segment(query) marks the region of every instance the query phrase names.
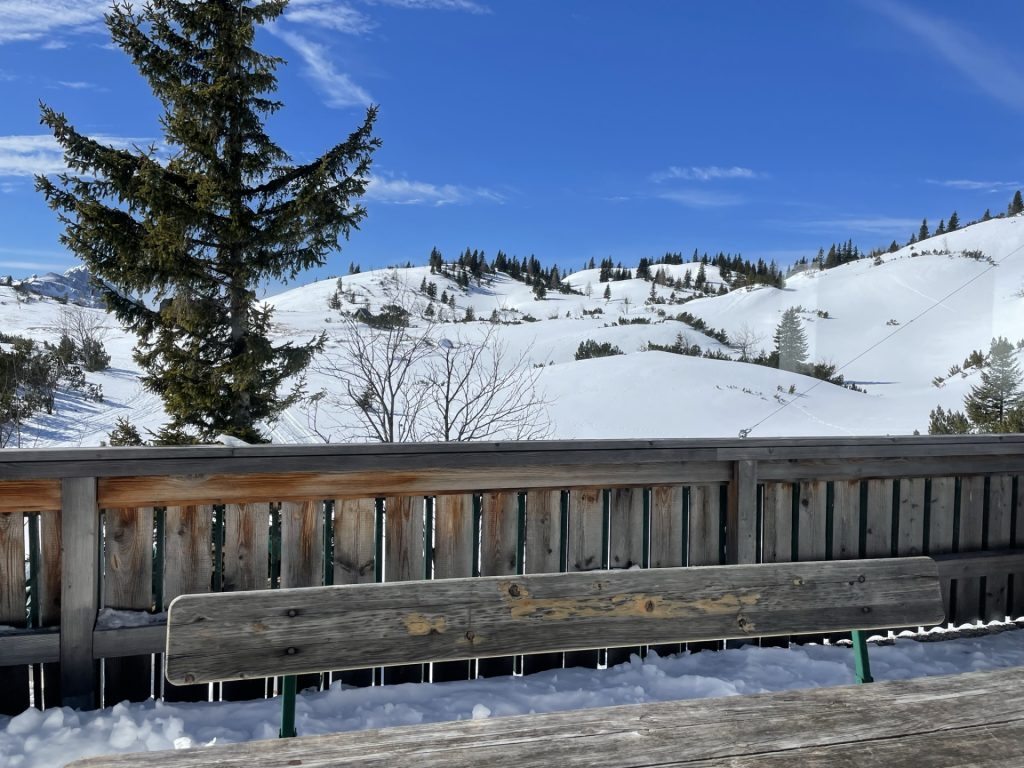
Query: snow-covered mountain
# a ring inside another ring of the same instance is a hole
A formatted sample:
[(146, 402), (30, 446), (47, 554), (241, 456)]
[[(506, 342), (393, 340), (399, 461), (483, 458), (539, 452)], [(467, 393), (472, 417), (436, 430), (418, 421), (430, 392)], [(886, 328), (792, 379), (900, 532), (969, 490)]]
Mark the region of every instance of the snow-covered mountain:
[(61, 274), (50, 272), (41, 275), (33, 275), (21, 280), (16, 280), (11, 277), (0, 278), (0, 282), (22, 292), (65, 301), (69, 303), (96, 308), (103, 307), (102, 298), (92, 283), (89, 271), (83, 266), (75, 266)]
[[(585, 270), (563, 277), (578, 293), (549, 292), (538, 300), (530, 286), (499, 273), (465, 289), (424, 267), (379, 270), (341, 277), (341, 310), (380, 309), (398, 287), (425, 309), (428, 299), (419, 291), (424, 279), (455, 299), (455, 309), (434, 306), (448, 315), (441, 334), (454, 339), (484, 334), (493, 315), (497, 334), (513, 356), (523, 353), (540, 369), (539, 382), (548, 401), (553, 438), (733, 436), (756, 425), (752, 435), (905, 434), (926, 429), (932, 407), (958, 408), (979, 374), (975, 368), (949, 375), (974, 350), (987, 351), (992, 336), (1005, 336), (1015, 343), (1024, 336), (1024, 216), (987, 221), (876, 257), (824, 271), (810, 270), (788, 277), (785, 288), (753, 287), (673, 304), (692, 292), (656, 284), (654, 294), (661, 303), (649, 303), (653, 282), (637, 279), (601, 284), (597, 270)], [(132, 340), (107, 316), (112, 369), (87, 376), (103, 388), (104, 401), (96, 404), (66, 393), (53, 416), (36, 418), (22, 445), (95, 445), (106, 438), (117, 417), (125, 414), (143, 430), (162, 423), (159, 399), (140, 388), (131, 355)], [(866, 392), (858, 392), (788, 372), (736, 361), (739, 351), (673, 317), (685, 311), (735, 339), (743, 337), (768, 350), (783, 310), (799, 306), (813, 361), (830, 361)], [(0, 285), (0, 327), (6, 332), (55, 341), (54, 322), (61, 304), (47, 296), (63, 294), (43, 285), (77, 287), (74, 296), (85, 296), (89, 278), (79, 269), (63, 275), (29, 279), (34, 296)], [(333, 278), (293, 288), (270, 298), (278, 336), (305, 341), (326, 329), (329, 349), (338, 344), (339, 312), (328, 305), (339, 284)], [(321, 403), (315, 430), (308, 409), (294, 406), (271, 431), (275, 442), (289, 442), (354, 439), (352, 416)], [(734, 360), (707, 359), (645, 350), (647, 343), (670, 345), (681, 335), (687, 344), (726, 353)], [(615, 344), (624, 355), (576, 361), (573, 353), (587, 339)], [(671, 279), (697, 273), (698, 263), (665, 267)], [(309, 375), (308, 392), (338, 385), (314, 372)], [(713, 265), (705, 268), (707, 279), (716, 289), (722, 279)], [(451, 323), (451, 315), (461, 320), (471, 308), (477, 321)]]

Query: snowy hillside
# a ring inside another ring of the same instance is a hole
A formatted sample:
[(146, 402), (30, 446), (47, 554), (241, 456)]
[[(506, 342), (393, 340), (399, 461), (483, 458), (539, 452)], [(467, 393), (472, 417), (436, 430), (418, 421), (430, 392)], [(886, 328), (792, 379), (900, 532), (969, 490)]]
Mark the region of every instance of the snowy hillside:
[[(564, 276), (576, 294), (551, 290), (540, 300), (530, 286), (498, 273), (466, 288), (426, 267), (364, 272), (332, 279), (293, 288), (269, 298), (278, 337), (306, 341), (326, 330), (329, 350), (338, 350), (343, 312), (377, 311), (399, 294), (411, 305), (414, 326), (424, 326), (426, 313), (434, 312), (435, 332), (453, 342), (482, 338), (490, 328), (512, 357), (523, 355), (538, 370), (539, 384), (549, 405), (550, 435), (557, 438), (734, 436), (767, 418), (752, 435), (905, 434), (925, 429), (933, 407), (960, 408), (964, 394), (977, 382), (977, 369), (948, 376), (974, 350), (987, 351), (992, 336), (1005, 335), (1015, 344), (1024, 334), (1024, 216), (985, 222), (886, 254), (825, 271), (811, 270), (788, 277), (785, 288), (755, 287), (712, 296), (640, 279), (601, 283), (596, 268)], [(163, 423), (159, 400), (141, 388), (131, 354), (133, 339), (121, 331), (112, 317), (103, 316), (110, 330), (105, 343), (112, 357), (112, 369), (86, 377), (103, 388), (103, 402), (88, 401), (76, 393), (63, 393), (52, 416), (37, 417), (22, 436), (22, 446), (99, 444), (123, 414), (145, 431)], [(0, 284), (0, 330), (56, 342), (56, 318), (64, 304), (45, 295), (91, 298), (80, 270), (31, 280), (33, 293)], [(785, 309), (799, 306), (813, 361), (830, 361), (867, 392), (857, 392), (796, 374), (737, 361), (736, 339), (745, 338), (753, 351), (771, 349), (773, 333)], [(270, 432), (276, 442), (358, 439), (352, 414), (322, 403), (315, 422), (308, 406), (294, 406)], [(680, 336), (685, 343), (730, 356), (730, 361), (643, 350), (649, 343), (670, 347)], [(589, 339), (621, 348), (623, 355), (575, 361), (577, 347)], [(733, 345), (726, 345), (675, 317), (682, 311), (702, 319), (708, 330), (724, 329)], [(313, 371), (308, 377), (307, 392), (340, 388), (340, 383)], [(697, 273), (700, 264), (665, 266), (670, 281)], [(709, 264), (705, 269), (708, 285), (717, 292), (723, 277)], [(434, 283), (434, 301), (421, 291), (424, 283)], [(455, 300), (442, 305), (441, 294)]]

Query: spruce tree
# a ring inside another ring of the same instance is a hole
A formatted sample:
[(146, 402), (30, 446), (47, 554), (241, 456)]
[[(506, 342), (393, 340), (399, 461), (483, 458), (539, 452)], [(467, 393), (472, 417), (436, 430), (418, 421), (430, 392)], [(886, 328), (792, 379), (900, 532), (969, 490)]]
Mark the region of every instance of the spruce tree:
[(1004, 336), (992, 340), (987, 367), (981, 373), (981, 380), (964, 399), (966, 416), (983, 432), (1011, 432), (1020, 428), (1021, 408), (1024, 401), (1022, 390), (1022, 375), (1016, 360), (1015, 348)]
[(922, 241), (930, 237), (929, 229), (927, 219), (923, 219), (917, 237), (918, 241)]
[(265, 439), (258, 425), (271, 421), (298, 396), (297, 384), (284, 394), (279, 391), (286, 382), (299, 380), (323, 338), (303, 344), (273, 344), (269, 338), (271, 311), (257, 301), (257, 289), (268, 280), (289, 280), (305, 269), (325, 264), (326, 255), (364, 219), (365, 209), (356, 202), (365, 190), (371, 155), (380, 142), (371, 135), (377, 108), (370, 107), (362, 124), (344, 140), (313, 161), (297, 165), (265, 132), (264, 121), (282, 106), (274, 97), (278, 60), (253, 49), (256, 25), (271, 23), (284, 12), (284, 0), (152, 0), (142, 7), (115, 4), (105, 19), (115, 44), (127, 53), (165, 109), (160, 120), (169, 157), (163, 162), (153, 149), (115, 149), (78, 132), (63, 114), (42, 105), (42, 120), (53, 132), (72, 171), (54, 180), (37, 176), (37, 185), (66, 228), (61, 241), (81, 259), (101, 282), (106, 303), (123, 325), (137, 335), (135, 358), (144, 372), (143, 385), (160, 396), (171, 421), (161, 431), (161, 442), (203, 441), (222, 433), (252, 442)]
[(774, 335), (775, 351), (778, 358), (778, 367), (784, 370), (798, 372), (807, 365), (808, 349), (806, 336), (798, 312), (794, 306), (784, 311)]
[(948, 223), (946, 228), (947, 232), (953, 232), (959, 229), (959, 220), (958, 215), (955, 210), (950, 216)]
[(1024, 199), (1020, 190), (1018, 190), (1012, 199), (1010, 204), (1009, 204), (1007, 213), (1011, 216), (1017, 215), (1024, 212)]

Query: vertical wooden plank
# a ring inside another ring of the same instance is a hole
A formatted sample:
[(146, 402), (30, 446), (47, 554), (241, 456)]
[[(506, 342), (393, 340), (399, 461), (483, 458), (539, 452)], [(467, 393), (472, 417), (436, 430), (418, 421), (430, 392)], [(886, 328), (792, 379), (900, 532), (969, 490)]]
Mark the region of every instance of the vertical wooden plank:
[[(61, 514), (54, 512), (42, 512), (40, 516), (40, 549), (41, 559), (39, 575), (39, 615), (41, 627), (60, 626), (60, 617), (62, 579), (61, 554), (63, 546), (62, 535)], [(42, 664), (42, 693), (43, 705), (47, 708), (60, 706), (62, 699), (60, 666), (59, 662)]]
[[(718, 565), (721, 560), (721, 486), (716, 485), (694, 486), (689, 487), (688, 543), (689, 549), (687, 560), (689, 566)], [(691, 652), (719, 649), (723, 647), (723, 641), (709, 641), (697, 643), (688, 643), (686, 647)]]
[[(688, 524), (684, 502), (684, 486), (660, 486), (651, 489), (650, 513), (650, 566), (655, 568), (662, 567), (677, 567), (686, 565), (686, 551), (684, 544), (688, 534)], [(651, 650), (664, 657), (678, 652), (683, 648), (679, 643), (650, 646)]]
[(353, 500), (345, 499), (335, 501), (334, 536), (334, 584), (372, 583), (376, 580), (375, 545), (375, 499), (363, 499)]
[[(567, 562), (569, 571), (587, 571), (601, 569), (606, 565), (603, 549), (605, 538), (605, 523), (603, 491), (599, 489), (570, 490), (569, 499), (569, 534)], [(596, 668), (600, 660), (600, 651), (596, 650), (571, 651), (564, 654), (565, 667), (587, 667)]]
[[(520, 498), (517, 492), (493, 492), (483, 494), (481, 502), (480, 576), (511, 575), (519, 573), (525, 565), (521, 562), (520, 544), (521, 529), (520, 510)], [(514, 673), (516, 656), (479, 659), (477, 663), (478, 677), (488, 677), (510, 675)]]
[[(211, 588), (212, 561), (212, 522), (213, 508), (209, 505), (166, 507), (165, 514), (164, 579), (163, 596), (165, 609), (178, 595), (209, 592)], [(168, 701), (207, 701), (209, 697), (208, 685), (176, 686), (163, 679), (164, 699)]]
[(734, 462), (732, 482), (728, 486), (727, 520), (727, 562), (735, 564), (756, 562), (757, 552), (757, 497), (758, 487), (756, 461), (744, 460)]
[[(928, 555), (948, 554), (955, 551), (954, 544), (957, 535), (955, 523), (955, 478), (932, 478), (930, 482), (930, 490), (928, 498), (929, 514), (928, 539)], [(954, 621), (952, 600), (953, 596), (951, 579), (942, 579), (940, 583), (947, 623)]]
[[(644, 496), (645, 492), (643, 488), (626, 488), (610, 490), (608, 531), (609, 549), (608, 564), (610, 568), (629, 568), (642, 566), (644, 553)], [(628, 661), (631, 654), (643, 655), (643, 648), (638, 646), (622, 648), (612, 648), (607, 651), (606, 663), (609, 667)]]
[(893, 481), (889, 479), (875, 479), (867, 481), (866, 535), (864, 557), (871, 558), (891, 557), (893, 548), (892, 532), (893, 514)]
[[(269, 532), (270, 504), (266, 503), (226, 504), (224, 512), (223, 567), (222, 591), (233, 591), (269, 589)], [(250, 680), (225, 682), (221, 684), (221, 699), (226, 700), (248, 700), (266, 697), (267, 679)]]
[[(25, 516), (21, 513), (0, 513), (0, 625), (22, 627), (26, 625), (25, 541)], [(16, 715), (28, 708), (30, 700), (28, 666), (21, 665), (16, 667), (0, 667), (0, 715)]]
[[(448, 494), (436, 496), (434, 511), (435, 530), (434, 545), (434, 579), (440, 579), (474, 576), (474, 543), (473, 494)], [(473, 663), (469, 660), (432, 663), (431, 680), (435, 682), (470, 679)]]
[[(565, 543), (562, 538), (561, 523), (562, 512), (561, 491), (531, 491), (527, 493), (526, 510), (525, 573), (555, 573), (560, 571)], [(526, 674), (562, 667), (564, 656), (560, 653), (524, 655), (522, 671)]]
[[(1017, 475), (1014, 479), (1013, 522), (1013, 547), (1018, 548), (1024, 548), (1024, 484), (1021, 477)], [(1010, 604), (1010, 615), (1016, 619), (1024, 616), (1024, 571), (1020, 571), (1011, 575), (1011, 588), (1012, 594)]]
[(924, 551), (924, 537), (925, 481), (921, 478), (909, 478), (900, 480), (899, 515), (899, 527), (897, 545), (897, 552), (899, 556), (914, 556), (921, 555)]
[[(373, 583), (377, 580), (376, 565), (376, 499), (339, 499), (334, 502), (334, 519), (333, 584)], [(364, 687), (372, 684), (373, 670), (369, 668), (334, 673), (333, 678), (346, 684)]]
[[(319, 500), (305, 500), (298, 502), (284, 502), (280, 504), (281, 522), (281, 589), (322, 586), (324, 553), (323, 538), (323, 502)], [(311, 687), (322, 688), (324, 680), (321, 674), (314, 673), (297, 676), (297, 690), (301, 691)]]
[(834, 482), (833, 545), (832, 555), (835, 560), (859, 559), (860, 521), (860, 480)]
[[(104, 510), (104, 559), (103, 600), (105, 607), (121, 610), (150, 611), (152, 603), (153, 508), (119, 508)], [(104, 707), (126, 700), (136, 702), (147, 700), (151, 694), (152, 654), (104, 659), (103, 693)]]
[(826, 556), (827, 522), (826, 509), (827, 483), (822, 481), (800, 483), (800, 492), (798, 506), (798, 548), (796, 560), (805, 561), (824, 560)]
[(85, 710), (98, 706), (98, 670), (93, 658), (93, 635), (98, 609), (100, 513), (97, 504), (97, 485), (95, 477), (80, 478), (63, 478), (61, 482), (61, 522), (63, 546), (61, 565), (62, 584), (60, 616), (61, 620), (60, 643), (62, 705)]
[[(963, 552), (980, 551), (983, 547), (984, 515), (984, 491), (985, 479), (982, 475), (961, 478), (959, 544), (958, 551)], [(957, 579), (956, 623), (974, 623), (982, 618), (981, 578)]]
[[(793, 540), (793, 484), (786, 482), (764, 483), (762, 512), (763, 524), (762, 562), (770, 563), (779, 562), (791, 562), (793, 558), (792, 544)], [(764, 647), (789, 647), (789, 636), (761, 637), (760, 644)]]
[[(420, 580), (425, 577), (424, 524), (423, 497), (386, 497), (385, 505), (385, 582)], [(384, 671), (384, 683), (423, 682), (423, 664), (388, 667)]]
[[(995, 475), (990, 478), (989, 511), (985, 549), (1008, 549), (1011, 545), (1012, 514), (1012, 495), (1013, 477), (1006, 475)], [(984, 596), (983, 618), (987, 621), (1003, 621), (1009, 613), (1008, 599), (1008, 575), (1001, 573), (987, 575), (984, 580), (985, 589)]]

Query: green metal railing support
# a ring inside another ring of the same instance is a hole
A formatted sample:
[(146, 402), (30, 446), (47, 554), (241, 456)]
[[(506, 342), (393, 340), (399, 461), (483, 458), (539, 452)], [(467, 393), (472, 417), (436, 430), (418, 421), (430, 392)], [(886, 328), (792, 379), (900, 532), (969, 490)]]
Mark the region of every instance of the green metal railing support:
[(282, 677), (282, 690), (281, 697), (282, 701), (281, 718), (281, 727), (279, 733), (279, 738), (287, 738), (297, 736), (295, 725), (296, 687), (296, 676), (292, 675)]
[(851, 631), (854, 654), (855, 666), (855, 679), (857, 683), (870, 683), (874, 680), (871, 675), (866, 637), (862, 631), (856, 630)]

